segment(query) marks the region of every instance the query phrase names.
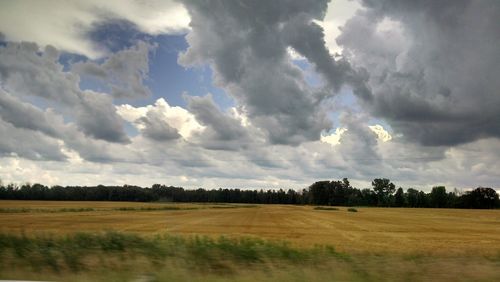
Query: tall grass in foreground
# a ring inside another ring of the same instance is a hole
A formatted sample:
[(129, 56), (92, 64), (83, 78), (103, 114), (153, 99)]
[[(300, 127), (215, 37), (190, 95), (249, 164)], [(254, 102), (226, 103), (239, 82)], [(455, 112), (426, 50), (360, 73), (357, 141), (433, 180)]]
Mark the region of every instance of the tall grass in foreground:
[(469, 257), (465, 258), (449, 258), (414, 256), (403, 257), (360, 254), (351, 256), (335, 251), (334, 247), (320, 246), (304, 249), (297, 249), (284, 242), (266, 241), (254, 238), (242, 238), (236, 239), (221, 237), (215, 239), (197, 236), (183, 237), (164, 235), (147, 237), (117, 232), (77, 233), (65, 236), (40, 235), (34, 236), (0, 234), (0, 279), (14, 279), (76, 281), (257, 281), (439, 281), (500, 281), (500, 258)]
[(116, 256), (126, 258), (133, 258), (140, 257), (156, 264), (166, 260), (179, 260), (191, 262), (195, 267), (201, 267), (205, 269), (219, 269), (224, 270), (224, 263), (229, 262), (239, 264), (251, 264), (275, 261), (290, 263), (313, 263), (323, 257), (333, 257), (341, 259), (349, 259), (344, 255), (336, 252), (333, 247), (319, 246), (308, 249), (294, 249), (284, 242), (273, 242), (252, 238), (231, 239), (226, 237), (213, 238), (195, 236), (186, 238), (166, 235), (149, 238), (136, 235), (116, 232), (107, 232), (98, 234), (86, 233), (77, 233), (61, 237), (46, 235), (33, 236), (0, 234), (0, 256), (4, 262), (18, 262), (29, 265), (36, 269), (48, 267), (55, 271), (65, 270), (80, 271), (90, 267), (87, 262), (91, 258), (107, 259)]

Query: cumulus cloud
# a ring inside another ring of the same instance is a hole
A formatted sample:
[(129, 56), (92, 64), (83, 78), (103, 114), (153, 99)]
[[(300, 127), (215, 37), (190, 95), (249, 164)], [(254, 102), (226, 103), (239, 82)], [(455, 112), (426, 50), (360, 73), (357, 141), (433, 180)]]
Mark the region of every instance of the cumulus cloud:
[[(121, 120), (112, 104), (112, 100), (108, 95), (87, 90), (81, 90), (79, 86), (80, 78), (78, 74), (72, 72), (64, 71), (63, 65), (59, 61), (59, 53), (54, 47), (48, 46), (41, 52), (35, 43), (22, 43), (9, 43), (5, 46), (0, 46), (0, 79), (2, 83), (2, 87), (10, 93), (19, 96), (44, 98), (47, 102), (60, 106), (65, 114), (73, 116), (83, 132), (90, 136), (112, 142), (128, 142), (128, 138), (125, 134)], [(4, 99), (4, 103), (9, 101), (7, 95)], [(9, 115), (10, 120), (15, 116)], [(15, 104), (11, 104), (10, 109)]]
[(361, 1), (365, 9), (357, 13), (342, 29), (342, 33), (337, 41), (344, 49), (344, 56), (357, 67), (365, 69), (369, 75), (368, 83), (374, 94), (372, 100), (365, 100), (365, 107), (378, 117), (387, 120), (395, 132), (402, 133), (407, 140), (429, 146), (454, 145), (465, 143), (487, 137), (500, 137), (500, 111), (500, 96), (498, 92), (500, 83), (497, 77), (500, 72), (500, 55), (498, 51), (500, 40), (498, 25), (500, 14), (500, 4), (494, 1), (371, 1)]
[(66, 159), (66, 156), (61, 152), (59, 143), (55, 140), (46, 136), (39, 132), (34, 132), (26, 129), (18, 128), (0, 119), (0, 134), (3, 138), (0, 138), (0, 156), (17, 156), (28, 159), (37, 160), (45, 160), (43, 159), (62, 161)]
[(246, 145), (250, 137), (247, 131), (249, 127), (245, 128), (242, 124), (241, 121), (228, 114), (223, 114), (213, 100), (211, 95), (209, 94), (203, 97), (191, 96), (185, 96), (188, 103), (188, 109), (205, 128), (197, 137), (200, 144), (206, 148), (219, 150), (228, 149), (236, 149)]
[(334, 146), (340, 144), (340, 139), (343, 133), (344, 133), (349, 129), (345, 128), (337, 128), (334, 132), (328, 135), (322, 135), (321, 137), (321, 141), (329, 144)]
[(188, 29), (189, 16), (183, 6), (175, 1), (141, 1), (133, 0), (123, 1), (119, 0), (103, 1), (96, 0), (84, 1), (54, 1), (44, 2), (28, 0), (2, 1), (0, 12), (0, 31), (8, 41), (24, 41), (35, 42), (42, 46), (51, 45), (65, 51), (84, 55), (94, 59), (105, 55), (106, 51), (95, 42), (89, 40), (87, 35), (97, 24), (115, 20), (124, 20), (132, 23), (142, 32), (150, 34), (168, 34), (184, 32)]
[(110, 94), (117, 98), (133, 98), (149, 96), (151, 94), (149, 89), (142, 83), (147, 76), (149, 69), (149, 53), (153, 46), (141, 41), (139, 41), (136, 45), (124, 50), (119, 51), (111, 55), (101, 64), (89, 61), (79, 62), (73, 64), (72, 69), (75, 73), (95, 78), (104, 83), (106, 88), (110, 88), (111, 92)]
[(158, 123), (160, 127), (168, 125), (174, 129), (185, 139), (189, 141), (194, 134), (203, 130), (204, 127), (198, 122), (193, 114), (184, 108), (177, 106), (170, 106), (164, 98), (159, 98), (154, 104), (143, 107), (134, 107), (127, 104), (121, 105), (116, 107), (119, 115), (128, 122), (134, 123), (139, 130), (144, 130), (144, 121), (147, 120), (151, 123)]
[(218, 2), (202, 1), (184, 1), (191, 16), (190, 31), (186, 37), (189, 44), (189, 49), (180, 56), (179, 61), (183, 66), (193, 66), (208, 63), (214, 69), (214, 82), (235, 98), (238, 104), (244, 106), (248, 117), (251, 122), (266, 133), (271, 143), (297, 145), (308, 140), (319, 140), (321, 131), (330, 129), (331, 123), (321, 105), (321, 101), (327, 96), (323, 89), (314, 89), (306, 82), (302, 71), (291, 62), (287, 52), (290, 46), (317, 65), (317, 69), (327, 69), (333, 73), (327, 77), (336, 87), (340, 86), (347, 65), (336, 61), (330, 57), (324, 43), (322, 29), (312, 21), (323, 18), (327, 5), (327, 1), (275, 1), (271, 3), (250, 1), (222, 1)]
[(79, 86), (80, 81), (79, 76), (72, 73), (63, 71), (63, 65), (58, 62), (60, 53), (52, 46), (46, 46), (41, 53), (36, 43), (21, 42), (23, 43), (8, 43), (4, 46), (0, 46), (0, 78), (2, 82), (2, 87), (8, 91), (17, 95), (30, 96), (38, 96), (42, 98), (60, 103), (68, 104), (74, 104), (78, 102)]
[(382, 125), (376, 124), (377, 125), (372, 125), (368, 126), (378, 137), (378, 139), (384, 142), (386, 142), (392, 140), (392, 137), (390, 133), (386, 130), (384, 128)]
[(81, 103), (76, 113), (77, 123), (84, 133), (93, 137), (111, 142), (117, 142), (124, 143), (129, 142), (128, 137), (123, 128), (123, 120), (116, 114), (116, 110), (110, 97), (103, 94), (87, 90), (81, 93)]
[(336, 39), (341, 33), (341, 27), (345, 25), (346, 21), (353, 17), (357, 10), (358, 10), (362, 7), (359, 1), (345, 0), (333, 0), (329, 2), (327, 10), (324, 19), (320, 21), (316, 21), (317, 24), (321, 26), (324, 30), (325, 36), (325, 43), (331, 54), (338, 56), (342, 53), (342, 48), (337, 44)]
[[(58, 117), (53, 116), (51, 110), (43, 112), (36, 107), (28, 103), (23, 102), (1, 89), (0, 90), (0, 118), (18, 128), (22, 128), (41, 132), (49, 136), (54, 137), (60, 136), (59, 130), (54, 126), (55, 120)], [(52, 114), (52, 119), (48, 116)]]
[(138, 122), (142, 123), (143, 127), (141, 131), (144, 135), (154, 140), (159, 141), (167, 141), (177, 139), (181, 136), (176, 129), (169, 125), (160, 113), (154, 112), (148, 112), (145, 117), (139, 118)]
[[(374, 177), (389, 177), (400, 185), (427, 189), (436, 184), (463, 188), (475, 185), (495, 186), (500, 178), (500, 145), (498, 129), (500, 98), (495, 92), (498, 88), (498, 32), (495, 27), (499, 4), (485, 1), (364, 1), (358, 2), (326, 1), (192, 1), (184, 3), (150, 2), (142, 6), (134, 2), (105, 2), (64, 2), (62, 10), (72, 16), (50, 19), (54, 2), (39, 8), (39, 28), (30, 24), (6, 27), (5, 18), (0, 17), (0, 30), (8, 41), (28, 39), (37, 43), (9, 42), (0, 45), (0, 174), (5, 181), (40, 181), (51, 184), (129, 184), (150, 185), (157, 182), (188, 187), (304, 188), (315, 180), (348, 177), (357, 187), (368, 187)], [(128, 21), (142, 32), (153, 34), (187, 31), (188, 49), (180, 54), (178, 61), (184, 67), (207, 65), (212, 69), (214, 83), (234, 99), (235, 105), (219, 105), (210, 94), (184, 95), (185, 106), (173, 106), (146, 87), (150, 64), (160, 63), (147, 58), (156, 46), (154, 38), (111, 53), (98, 48), (86, 34), (96, 26), (117, 19)], [(176, 17), (161, 14), (177, 6), (192, 23), (176, 28)], [(82, 58), (76, 63), (65, 61), (65, 51), (80, 53), (97, 60)], [(25, 1), (3, 4), (0, 16), (9, 11), (20, 11)], [(84, 88), (88, 80), (99, 83), (99, 91)], [(31, 1), (26, 8), (27, 17), (39, 3)], [(43, 39), (38, 28), (52, 32)], [(338, 35), (337, 45), (332, 47), (332, 38)], [(352, 89), (357, 99), (345, 94)], [(343, 24), (342, 30), (331, 30)], [(12, 37), (17, 29), (20, 37)]]

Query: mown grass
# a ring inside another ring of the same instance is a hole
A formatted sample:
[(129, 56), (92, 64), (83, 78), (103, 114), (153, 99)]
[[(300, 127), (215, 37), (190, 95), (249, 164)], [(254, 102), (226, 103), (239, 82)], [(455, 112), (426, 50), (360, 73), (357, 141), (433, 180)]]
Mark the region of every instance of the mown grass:
[(153, 211), (172, 210), (194, 210), (199, 208), (191, 207), (186, 207), (168, 206), (164, 206), (162, 207), (122, 207), (114, 208), (111, 210), (122, 211)]
[(81, 212), (104, 211), (159, 211), (182, 210), (193, 210), (210, 208), (213, 209), (224, 209), (247, 208), (253, 208), (258, 206), (256, 205), (219, 205), (207, 206), (199, 205), (198, 207), (180, 206), (148, 206), (138, 207), (128, 206), (108, 208), (91, 208), (87, 207), (77, 208), (15, 208), (0, 208), (0, 213), (48, 213), (71, 212)]
[(209, 208), (216, 209), (226, 209), (243, 208), (255, 208), (259, 206), (257, 205), (247, 205), (243, 204), (233, 205), (224, 205), (220, 204), (218, 205), (212, 206)]
[(151, 211), (174, 210), (193, 210), (199, 208), (193, 207), (188, 207), (166, 206), (152, 206), (148, 207), (119, 207), (108, 209), (83, 208), (69, 208), (49, 209), (27, 208), (0, 208), (0, 213), (48, 213), (71, 212), (81, 212), (104, 211)]
[[(315, 244), (324, 244), (336, 246), (337, 250), (351, 254), (368, 253), (411, 255), (419, 253), (440, 256), (496, 256), (500, 251), (500, 218), (497, 210), (465, 210), (443, 209), (357, 208), (357, 213), (347, 212), (347, 207), (335, 207), (341, 210), (314, 210), (314, 206), (259, 205), (255, 208), (237, 208), (219, 209), (212, 206), (242, 206), (235, 204), (228, 205), (212, 204), (175, 204), (108, 202), (69, 202), (17, 201), (0, 201), (0, 208), (23, 209), (49, 209), (53, 210), (91, 208), (95, 211), (83, 212), (46, 212), (0, 213), (0, 233), (20, 234), (23, 230), (26, 234), (47, 233), (63, 235), (81, 231), (100, 232), (107, 230), (125, 231), (147, 236), (166, 233), (181, 235), (190, 235), (197, 234), (211, 236), (228, 235), (232, 237), (249, 236), (270, 240), (286, 240), (296, 247), (311, 247)], [(148, 211), (140, 207), (160, 208), (165, 206), (181, 208), (180, 210)], [(122, 207), (131, 207), (137, 209), (126, 211), (113, 210)], [(191, 210), (186, 208), (198, 208)]]
[(32, 213), (36, 212), (45, 213), (69, 212), (86, 212), (95, 211), (98, 209), (90, 208), (70, 208), (50, 209), (49, 209), (27, 208), (0, 208), (0, 213)]

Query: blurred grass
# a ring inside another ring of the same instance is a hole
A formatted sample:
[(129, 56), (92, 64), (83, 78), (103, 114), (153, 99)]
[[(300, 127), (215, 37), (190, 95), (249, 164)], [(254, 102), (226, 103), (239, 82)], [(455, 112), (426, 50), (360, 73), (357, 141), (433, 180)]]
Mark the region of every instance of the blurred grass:
[(0, 257), (42, 268), (47, 267), (55, 271), (62, 269), (68, 269), (74, 271), (84, 270), (86, 258), (93, 256), (123, 255), (144, 257), (152, 262), (173, 258), (193, 262), (197, 265), (209, 268), (221, 268), (221, 262), (228, 261), (243, 264), (262, 263), (272, 261), (281, 261), (289, 263), (303, 263), (312, 262), (321, 257), (334, 257), (348, 259), (346, 255), (337, 253), (333, 247), (322, 246), (306, 249), (294, 249), (285, 242), (274, 242), (253, 238), (241, 238), (235, 239), (222, 236), (216, 239), (203, 236), (185, 237), (166, 235), (160, 235), (152, 237), (142, 237), (138, 235), (111, 231), (101, 233), (76, 233), (64, 236), (53, 236), (49, 234), (32, 236), (5, 234), (0, 234)]
[(182, 237), (167, 235), (160, 235), (147, 237), (131, 234), (112, 231), (97, 233), (74, 233), (64, 236), (45, 234), (32, 235), (24, 234), (0, 234), (0, 279), (22, 279), (76, 281), (451, 281), (500, 281), (500, 255), (496, 258), (471, 257), (455, 258), (430, 256), (352, 255), (336, 251), (332, 246), (317, 246), (310, 248), (294, 248), (286, 242), (261, 240), (257, 238), (230, 238), (222, 236), (215, 239), (203, 236)]

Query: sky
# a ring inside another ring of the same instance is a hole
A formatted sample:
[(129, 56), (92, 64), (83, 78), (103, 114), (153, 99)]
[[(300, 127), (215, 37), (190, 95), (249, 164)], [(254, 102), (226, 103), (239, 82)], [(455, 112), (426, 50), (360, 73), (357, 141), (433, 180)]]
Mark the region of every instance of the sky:
[(500, 189), (500, 2), (495, 0), (378, 0), (290, 0), (256, 1), (245, 0), (125, 1), (0, 0), (0, 178), (3, 183), (42, 183), (48, 185), (151, 185), (155, 183), (193, 188), (303, 189), (315, 181), (347, 178), (358, 188), (368, 188), (374, 178), (389, 178), (398, 186), (428, 190), (437, 185), (466, 190), (480, 186)]

